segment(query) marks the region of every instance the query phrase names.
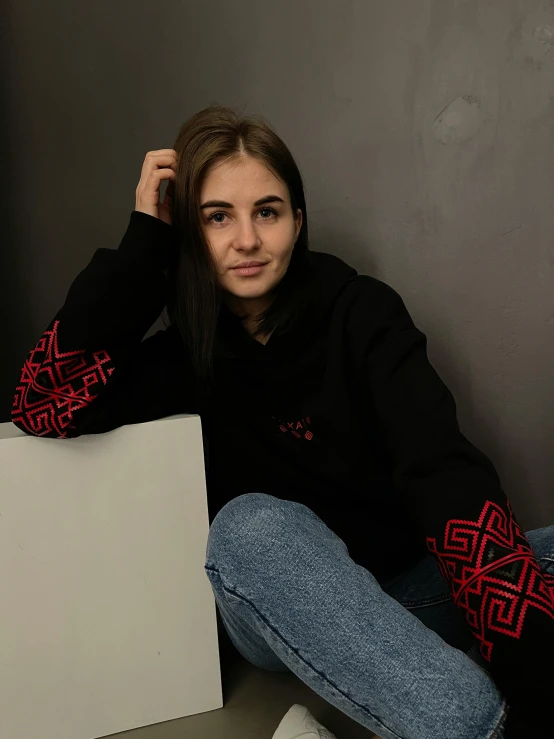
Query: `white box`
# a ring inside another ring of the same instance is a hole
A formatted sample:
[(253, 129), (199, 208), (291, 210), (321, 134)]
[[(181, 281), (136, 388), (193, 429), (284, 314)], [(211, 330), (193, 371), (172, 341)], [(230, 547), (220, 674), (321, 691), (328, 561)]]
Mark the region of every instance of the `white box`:
[(89, 739), (223, 707), (215, 601), (204, 567), (209, 526), (200, 417), (181, 415), (120, 428), (108, 433), (65, 440), (29, 437), (10, 423), (0, 424), (0, 739)]

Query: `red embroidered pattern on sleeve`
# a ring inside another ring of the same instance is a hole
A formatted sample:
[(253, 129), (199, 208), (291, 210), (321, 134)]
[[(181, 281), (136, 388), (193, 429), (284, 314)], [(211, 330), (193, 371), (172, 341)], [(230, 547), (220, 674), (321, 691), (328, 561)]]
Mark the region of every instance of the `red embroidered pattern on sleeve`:
[(36, 436), (48, 435), (66, 438), (76, 412), (86, 407), (96, 398), (101, 385), (106, 385), (109, 377), (114, 371), (113, 362), (107, 352), (102, 350), (90, 353), (82, 350), (60, 353), (58, 346), (58, 320), (51, 330), (45, 332), (25, 362), (16, 391), (12, 412), (12, 422), (19, 427)]
[(429, 549), (437, 558), (442, 574), (450, 585), (455, 604), (465, 611), (470, 629), (480, 645), (481, 656), (490, 662), (493, 648), (494, 631), (519, 639), (521, 635), (528, 608), (538, 608), (554, 620), (554, 577), (541, 569), (523, 531), (516, 521), (509, 500), (506, 510), (494, 502), (487, 500), (477, 521), (452, 519), (446, 526), (442, 551), (438, 547), (436, 538), (428, 537), (426, 541)]

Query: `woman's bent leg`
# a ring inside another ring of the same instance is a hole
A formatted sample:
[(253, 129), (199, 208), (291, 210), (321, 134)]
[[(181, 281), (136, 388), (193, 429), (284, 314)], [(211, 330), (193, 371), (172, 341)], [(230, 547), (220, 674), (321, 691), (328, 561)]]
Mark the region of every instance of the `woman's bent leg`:
[(289, 669), (316, 692), (354, 720), (385, 739), (500, 739), (507, 704), (490, 677), (463, 652), (451, 646), (384, 591), (370, 572), (352, 561), (343, 542), (308, 506), (263, 494), (251, 493), (234, 498), (221, 509), (211, 524), (206, 557), (206, 571), (234, 645), (249, 661), (269, 669)]

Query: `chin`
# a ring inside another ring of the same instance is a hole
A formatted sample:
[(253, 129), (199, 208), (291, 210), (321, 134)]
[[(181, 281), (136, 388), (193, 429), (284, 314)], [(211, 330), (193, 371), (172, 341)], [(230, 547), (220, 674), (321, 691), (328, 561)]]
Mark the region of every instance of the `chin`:
[(242, 284), (244, 285), (231, 284), (226, 287), (227, 291), (239, 298), (248, 299), (257, 299), (262, 298), (275, 289), (278, 283), (270, 282), (266, 281), (255, 284), (253, 278), (251, 284)]
[(235, 297), (243, 299), (259, 299), (263, 298), (268, 295), (269, 292), (271, 292), (271, 288), (266, 289), (250, 290), (233, 290), (232, 293)]

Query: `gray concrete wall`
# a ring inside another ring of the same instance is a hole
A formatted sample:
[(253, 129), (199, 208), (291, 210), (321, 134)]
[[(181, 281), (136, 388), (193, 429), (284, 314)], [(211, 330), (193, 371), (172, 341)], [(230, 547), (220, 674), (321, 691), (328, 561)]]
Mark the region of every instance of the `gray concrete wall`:
[(529, 528), (554, 522), (554, 293), (553, 288), (554, 160), (554, 2), (538, 0), (282, 0), (278, 3), (257, 0), (151, 3), (98, 1), (92, 4), (11, 0), (4, 53), (11, 62), (2, 66), (7, 117), (4, 121), (4, 218), (2, 308), (6, 340), (0, 388), (5, 420), (20, 363), (64, 298), (69, 283), (99, 246), (116, 247), (126, 226), (145, 151), (170, 146), (182, 120), (211, 102), (242, 106), (267, 117), (293, 150), (305, 178), (314, 249), (335, 252), (360, 270), (386, 280), (402, 294), (419, 327), (429, 335), (429, 356), (457, 398), (462, 429), (493, 458), (523, 526)]

